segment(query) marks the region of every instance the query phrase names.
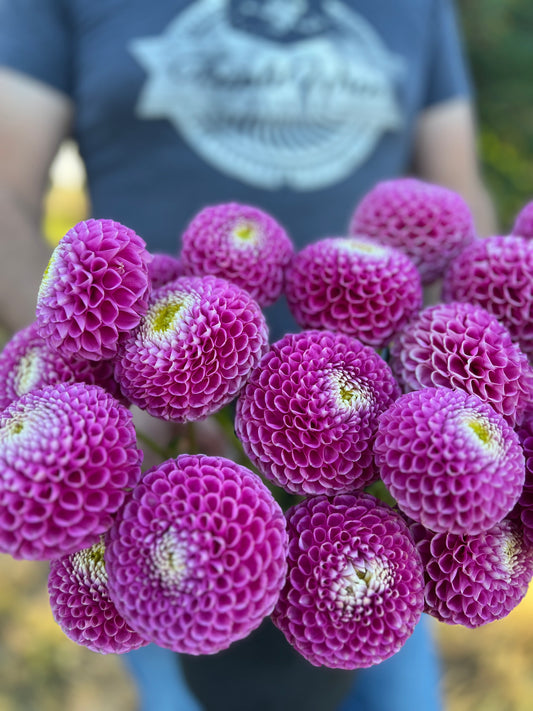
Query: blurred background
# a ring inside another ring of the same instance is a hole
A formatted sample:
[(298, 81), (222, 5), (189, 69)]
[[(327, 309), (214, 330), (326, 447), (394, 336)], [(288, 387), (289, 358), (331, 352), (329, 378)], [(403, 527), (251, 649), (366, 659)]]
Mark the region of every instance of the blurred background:
[[(55, 624), (50, 613), (46, 588), (47, 564), (13, 561), (7, 556), (0, 557), (0, 711), (86, 711), (93, 710), (134, 711), (136, 704), (133, 686), (119, 658), (94, 654), (70, 642)], [(462, 0), (458, 4), (476, 90), (480, 131), (480, 148), (485, 176), (497, 207), (502, 235), (509, 230), (518, 210), (533, 197), (533, 2), (529, 0)], [(530, 711), (533, 705), (533, 589), (518, 608), (505, 620), (477, 630), (434, 624), (443, 659), (443, 686), (447, 711)], [(53, 244), (76, 222), (86, 216), (88, 208), (83, 188), (84, 174), (72, 143), (63, 147), (51, 173), (51, 186), (46, 205), (45, 233)]]

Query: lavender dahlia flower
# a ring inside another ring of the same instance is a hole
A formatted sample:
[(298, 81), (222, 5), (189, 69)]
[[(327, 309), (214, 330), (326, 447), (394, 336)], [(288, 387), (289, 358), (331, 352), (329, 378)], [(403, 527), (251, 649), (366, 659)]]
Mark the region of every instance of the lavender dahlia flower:
[(48, 588), (51, 606), (54, 619), (68, 637), (75, 642), (101, 654), (115, 653), (119, 654), (131, 651), (148, 643), (132, 630), (118, 612), (109, 596), (104, 558), (104, 545), (100, 542), (88, 548), (56, 560), (51, 561)]
[(141, 454), (136, 445), (136, 437), (130, 412), (101, 388), (93, 385), (63, 383), (30, 392), (11, 404), (0, 416), (0, 550), (17, 558), (40, 560), (56, 558), (93, 545), (111, 524), (113, 516), (122, 504), (126, 493), (139, 480)]
[(37, 324), (33, 323), (15, 334), (5, 347), (0, 356), (0, 410), (4, 409), (12, 402), (28, 392), (45, 386), (62, 382), (82, 382), (100, 385), (116, 398), (121, 399), (120, 390), (113, 376), (114, 367), (111, 361), (89, 361), (63, 355), (51, 349), (38, 334)]
[(284, 229), (268, 214), (254, 207), (235, 203), (229, 203), (207, 207), (195, 216), (182, 236), (182, 249), (181, 253), (185, 274), (202, 276), (211, 274), (228, 280), (246, 290), (262, 306), (267, 306), (275, 302), (282, 292), (285, 270), (293, 254), (293, 246)]
[(148, 271), (151, 281), (152, 289), (158, 288), (184, 275), (183, 265), (181, 259), (164, 253), (152, 253), (152, 260), (148, 266)]
[(425, 611), (442, 622), (474, 628), (504, 618), (524, 597), (533, 574), (533, 547), (523, 539), (521, 528), (515, 523), (506, 519), (488, 531), (477, 534), (456, 535), (449, 533), (432, 533), (419, 524), (412, 524), (410, 528), (423, 562), (425, 571)]
[(420, 559), (404, 522), (398, 513), (367, 494), (351, 495), (343, 494), (329, 499), (324, 496), (313, 497), (299, 503), (287, 512), (289, 541), (288, 576), (272, 618), (292, 646), (313, 665), (347, 669), (365, 668), (380, 663), (397, 652), (411, 634), (423, 611), (423, 571)]
[(289, 306), (298, 324), (304, 328), (317, 328), (342, 332), (357, 338), (364, 344), (379, 348), (386, 346), (394, 335), (419, 309), (422, 303), (422, 292), (419, 273), (407, 256), (396, 250), (364, 238), (351, 238), (331, 237), (307, 246), (294, 257), (286, 276), (286, 295)]
[(391, 368), (405, 391), (431, 387), (445, 387), (465, 391), (488, 403), (512, 425), (520, 420), (533, 392), (533, 372), (525, 356), (513, 342), (507, 329), (482, 307), (466, 303), (451, 302), (426, 308), (399, 333), (391, 349)]
[(73, 355), (91, 360), (111, 359), (115, 354), (119, 337), (137, 325), (146, 308), (150, 285), (148, 274), (149, 254), (142, 239), (132, 230), (115, 221), (91, 219), (80, 223), (67, 232), (54, 251), (43, 278), (37, 301), (37, 320), (40, 334), (52, 348), (68, 356)]
[(475, 396), (443, 388), (428, 388), (401, 396), (380, 418), (374, 450), (381, 477), (403, 512), (433, 531), (476, 534), (489, 529), (504, 518), (517, 502), (524, 484), (525, 470), (524, 456), (517, 436), (509, 424), (488, 405)]
[(428, 284), (443, 274), (449, 263), (458, 253), (476, 237), (472, 215), (465, 201), (457, 194), (449, 189), (410, 178), (401, 178), (378, 183), (362, 200), (353, 214), (349, 230), (352, 235), (364, 234), (376, 239), (381, 243), (399, 249), (410, 257), (420, 272), (423, 284)]
[(131, 402), (158, 418), (179, 422), (202, 419), (223, 407), (237, 395), (268, 346), (268, 331), (264, 317), (258, 305), (244, 290), (224, 280), (213, 277), (183, 277), (152, 292), (147, 312), (136, 329), (122, 339), (116, 361), (115, 376), (124, 394)]
[(361, 489), (377, 477), (372, 451), (378, 416), (401, 394), (389, 367), (374, 351), (349, 336), (318, 331), (308, 331), (295, 335), (287, 335), (271, 347), (250, 378), (238, 401), (235, 422), (236, 433), (250, 459), (264, 475), (292, 494), (330, 494)]
[(514, 225), (511, 234), (520, 236), (529, 239), (533, 238), (533, 201), (529, 201), (520, 211), (516, 217)]
[(495, 236), (477, 241), (464, 250), (452, 263), (446, 275), (443, 287), (443, 298), (448, 301), (452, 300), (472, 303), (481, 306), (494, 315), (509, 331), (513, 340), (519, 344), (522, 351), (532, 359), (533, 355), (533, 240), (515, 236)]
[(247, 469), (221, 457), (182, 455), (175, 460), (169, 460), (147, 472), (120, 513), (108, 534), (106, 556), (110, 595), (124, 618), (144, 638), (175, 651), (195, 655), (216, 653), (249, 634), (273, 610), (286, 574), (286, 529), (282, 511), (260, 479)]

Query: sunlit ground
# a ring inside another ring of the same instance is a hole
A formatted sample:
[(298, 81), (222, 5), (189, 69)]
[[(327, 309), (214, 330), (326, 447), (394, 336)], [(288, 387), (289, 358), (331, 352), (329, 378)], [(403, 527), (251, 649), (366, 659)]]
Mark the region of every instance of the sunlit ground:
[[(54, 622), (49, 607), (46, 586), (48, 564), (17, 561), (0, 554), (0, 711), (128, 711), (136, 711), (136, 700), (132, 684), (119, 657), (95, 654), (69, 641)], [(444, 663), (443, 685), (447, 711), (531, 711), (533, 706), (533, 591), (506, 620), (475, 630), (437, 625), (437, 636)], [(48, 238), (52, 244), (70, 227), (85, 216), (87, 205), (80, 187), (83, 178), (75, 164), (67, 158), (67, 168), (58, 172), (56, 188), (49, 197), (45, 226)]]

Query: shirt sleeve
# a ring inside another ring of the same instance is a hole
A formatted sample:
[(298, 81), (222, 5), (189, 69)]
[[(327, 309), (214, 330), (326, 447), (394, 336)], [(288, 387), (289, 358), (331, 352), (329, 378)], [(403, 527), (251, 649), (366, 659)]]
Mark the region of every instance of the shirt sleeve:
[(17, 70), (45, 83), (68, 95), (72, 95), (72, 62), (70, 49), (72, 41), (64, 0), (0, 0), (0, 65)]
[(462, 38), (452, 0), (434, 0), (434, 10), (430, 30), (432, 36), (429, 49), (430, 55), (425, 102), (426, 108), (444, 101), (458, 97), (470, 97), (472, 93), (472, 82), (466, 62)]

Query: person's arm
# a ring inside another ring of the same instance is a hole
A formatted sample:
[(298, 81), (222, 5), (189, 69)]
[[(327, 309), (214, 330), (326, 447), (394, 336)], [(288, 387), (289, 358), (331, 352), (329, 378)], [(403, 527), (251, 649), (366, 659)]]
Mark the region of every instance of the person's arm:
[(466, 98), (457, 98), (429, 107), (421, 114), (416, 127), (414, 153), (414, 167), (417, 174), (426, 181), (440, 184), (457, 192), (463, 197), (472, 210), (478, 233), (484, 236), (496, 234), (497, 224), (494, 207), (481, 175), (478, 159), (476, 140), (476, 130), (471, 101)]
[(72, 102), (64, 93), (15, 71), (0, 68), (0, 325), (9, 331), (14, 331), (34, 320), (37, 291), (51, 251), (41, 236), (42, 204), (47, 185), (49, 168), (61, 142), (68, 133), (73, 113)]

